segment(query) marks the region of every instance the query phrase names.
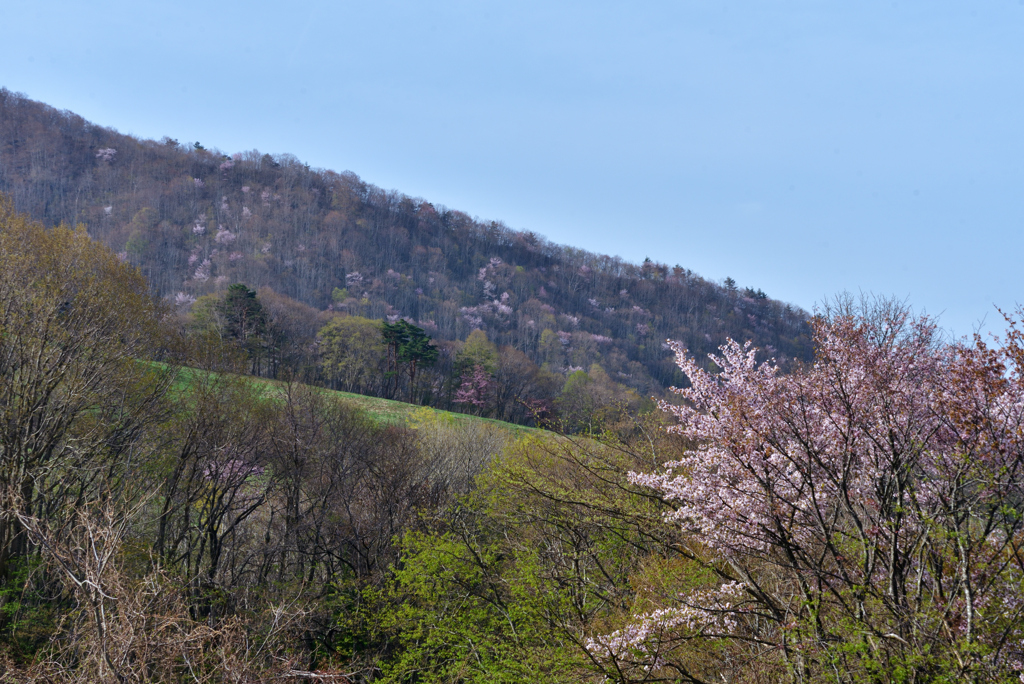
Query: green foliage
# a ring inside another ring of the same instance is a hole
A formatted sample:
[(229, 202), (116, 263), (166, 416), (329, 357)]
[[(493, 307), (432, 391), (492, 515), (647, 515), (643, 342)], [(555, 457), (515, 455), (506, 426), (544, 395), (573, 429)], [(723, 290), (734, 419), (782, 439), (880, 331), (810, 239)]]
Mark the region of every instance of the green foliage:
[[(402, 559), (383, 595), (389, 606), (380, 625), (394, 647), (379, 665), (387, 682), (580, 682), (615, 674), (597, 668), (581, 645), (585, 635), (621, 620), (638, 601), (679, 591), (681, 559), (671, 557), (672, 529), (661, 522), (659, 505), (606, 478), (614, 467), (635, 467), (644, 456), (626, 443), (523, 438), (478, 478), (477, 487), (446, 514), (426, 520), (427, 529), (408, 532), (401, 542)], [(698, 585), (711, 579), (697, 569), (683, 581)]]
[(544, 329), (541, 334), (539, 341), (539, 352), (543, 363), (550, 368), (554, 368), (561, 367), (564, 363), (564, 355), (563, 346), (557, 334), (552, 329)]
[(386, 323), (382, 325), (382, 337), (391, 350), (397, 363), (417, 365), (421, 367), (428, 367), (435, 363), (438, 357), (438, 349), (430, 344), (430, 337), (425, 334), (424, 330), (413, 325), (402, 318), (395, 323)]
[(348, 391), (370, 393), (380, 387), (387, 351), (382, 334), (382, 322), (356, 316), (335, 317), (319, 331), (317, 338), (319, 343), (321, 369), (332, 387)]
[(409, 323), (404, 318), (394, 323), (383, 323), (381, 330), (383, 339), (387, 347), (388, 375), (397, 382), (401, 365), (408, 375), (408, 395), (411, 399), (417, 390), (416, 379), (418, 370), (431, 367), (437, 362), (439, 355), (437, 347), (431, 344), (431, 338), (425, 334), (424, 330)]
[(564, 682), (578, 681), (573, 672), (583, 663), (566, 637), (552, 632), (548, 617), (551, 612), (566, 614), (568, 597), (552, 591), (543, 580), (536, 558), (525, 557), (509, 558), (498, 539), (487, 539), (483, 530), (475, 529), (476, 539), (456, 534), (428, 535), (409, 533), (403, 541), (404, 563), (395, 573), (393, 589), (401, 598), (383, 625), (398, 634), (399, 656), (383, 665), (383, 682), (444, 682), (515, 683), (527, 681)]
[(61, 611), (69, 609), (65, 602), (43, 595), (34, 575), (41, 570), (41, 562), (36, 558), (18, 558), (10, 563), (7, 578), (0, 580), (0, 658), (6, 656), (21, 664), (30, 663), (58, 632), (58, 625)]
[(218, 307), (218, 311), (223, 322), (222, 333), (225, 338), (235, 341), (250, 359), (251, 373), (258, 375), (266, 373), (274, 376), (280, 357), (281, 347), (284, 341), (281, 331), (270, 323), (268, 315), (256, 293), (243, 284), (238, 283), (230, 285)]
[(479, 329), (471, 332), (462, 347), (456, 355), (456, 369), (460, 376), (467, 371), (471, 372), (477, 365), (489, 374), (495, 374), (498, 360), (498, 349), (488, 338), (484, 331)]
[(613, 381), (599, 364), (593, 364), (588, 372), (580, 370), (573, 373), (568, 377), (559, 395), (555, 400), (555, 405), (558, 410), (562, 429), (569, 432), (579, 432), (598, 433), (611, 426), (628, 415), (638, 413), (642, 403), (640, 398), (632, 390)]
[(128, 254), (138, 257), (143, 255), (148, 247), (149, 242), (144, 232), (137, 230), (132, 232), (126, 244), (125, 248)]
[(225, 333), (243, 343), (253, 338), (257, 338), (265, 333), (267, 324), (266, 315), (255, 291), (251, 290), (243, 284), (237, 283), (229, 287), (223, 299), (220, 309), (225, 321)]

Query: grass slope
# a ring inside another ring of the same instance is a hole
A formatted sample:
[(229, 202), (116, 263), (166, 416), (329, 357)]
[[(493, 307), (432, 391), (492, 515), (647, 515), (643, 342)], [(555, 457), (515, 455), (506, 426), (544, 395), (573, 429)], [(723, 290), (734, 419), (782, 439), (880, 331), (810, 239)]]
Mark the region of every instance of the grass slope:
[[(475, 421), (489, 423), (516, 433), (549, 434), (547, 431), (488, 418), (484, 418), (461, 413), (450, 412), (394, 400), (320, 388), (315, 388), (329, 395), (339, 398), (355, 406), (363, 411), (379, 424), (392, 425), (413, 425), (415, 416), (434, 415), (456, 422), (470, 422)], [(216, 373), (189, 367), (180, 367), (172, 384), (172, 392), (186, 393), (196, 381), (218, 375)], [(276, 380), (245, 376), (245, 380), (260, 388), (268, 395), (283, 393), (284, 382)], [(165, 364), (153, 364), (165, 368)]]

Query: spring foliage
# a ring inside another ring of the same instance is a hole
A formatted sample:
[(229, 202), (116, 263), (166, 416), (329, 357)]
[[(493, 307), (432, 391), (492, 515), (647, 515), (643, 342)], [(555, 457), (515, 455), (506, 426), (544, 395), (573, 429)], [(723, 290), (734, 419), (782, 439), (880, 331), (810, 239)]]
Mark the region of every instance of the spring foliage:
[[(658, 494), (674, 507), (668, 517), (691, 535), (690, 551), (720, 577), (718, 588), (680, 595), (677, 601), (641, 615), (624, 628), (592, 639), (588, 646), (596, 656), (689, 681), (705, 681), (716, 672), (740, 677), (769, 672), (790, 681), (1003, 681), (1020, 672), (1024, 642), (1024, 339), (1013, 321), (1006, 340), (990, 345), (978, 337), (971, 343), (942, 344), (931, 321), (888, 303), (860, 310), (846, 302), (816, 322), (817, 356), (813, 366), (782, 376), (772, 363), (755, 363), (755, 349), (729, 341), (713, 359), (721, 373), (709, 373), (675, 342), (676, 361), (690, 381), (679, 404), (661, 404), (680, 421), (674, 428), (693, 444), (684, 456), (659, 472), (631, 472), (629, 480)], [(686, 667), (672, 657), (679, 644), (697, 641), (724, 657)]]

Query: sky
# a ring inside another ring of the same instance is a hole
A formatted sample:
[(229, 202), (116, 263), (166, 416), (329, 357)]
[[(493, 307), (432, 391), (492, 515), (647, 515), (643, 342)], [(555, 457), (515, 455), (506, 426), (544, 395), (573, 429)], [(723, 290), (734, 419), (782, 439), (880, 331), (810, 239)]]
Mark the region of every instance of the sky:
[(728, 278), (809, 310), (841, 291), (894, 296), (933, 316), (954, 336), (1002, 330), (1001, 314), (1024, 300), (1024, 0), (882, 2), (833, 0), (586, 2), (435, 2), (300, 0), (290, 2), (0, 0), (0, 85), (136, 137), (194, 142), (229, 153), (250, 150), (292, 154), (314, 167), (354, 172), (367, 182), (596, 252), (683, 266), (713, 281)]

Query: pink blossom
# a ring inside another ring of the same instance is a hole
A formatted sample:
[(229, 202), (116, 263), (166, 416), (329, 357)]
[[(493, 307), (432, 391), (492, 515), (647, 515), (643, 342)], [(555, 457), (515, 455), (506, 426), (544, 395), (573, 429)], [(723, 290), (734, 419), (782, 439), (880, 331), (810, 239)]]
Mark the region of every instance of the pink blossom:
[[(663, 645), (677, 639), (731, 639), (738, 645), (757, 643), (760, 654), (785, 653), (808, 664), (829, 661), (818, 633), (895, 635), (908, 649), (950, 651), (972, 642), (984, 646), (965, 656), (979, 669), (1003, 671), (1012, 665), (996, 644), (1024, 641), (1024, 602), (1020, 598), (1021, 572), (1012, 559), (1024, 555), (1024, 518), (1000, 513), (1024, 498), (1024, 331), (1011, 319), (1005, 345), (990, 348), (984, 341), (940, 343), (934, 322), (892, 308), (867, 316), (840, 315), (815, 320), (815, 363), (784, 376), (773, 362), (758, 363), (756, 348), (729, 340), (705, 363), (693, 358), (679, 342), (667, 342), (690, 386), (674, 390), (683, 401), (659, 405), (679, 421), (670, 430), (684, 436), (689, 450), (658, 472), (630, 472), (626, 479), (635, 486), (651, 490), (673, 507), (665, 519), (680, 526), (693, 541), (692, 557), (727, 580), (719, 589), (684, 592), (675, 604), (637, 616), (625, 627), (586, 643), (596, 658), (636, 658), (655, 668)], [(812, 614), (808, 606), (829, 606)]]
[(201, 282), (207, 281), (210, 277), (209, 270), (211, 263), (209, 259), (204, 259), (200, 266), (196, 268), (193, 277), (194, 280)]
[(477, 407), (483, 407), (487, 402), (487, 391), (492, 386), (491, 377), (481, 365), (475, 365), (472, 374), (464, 378), (454, 397), (455, 403), (470, 404)]
[(116, 148), (102, 148), (97, 151), (95, 156), (102, 161), (111, 162), (114, 158), (117, 152)]
[(683, 630), (690, 633), (704, 634), (712, 638), (719, 635), (728, 635), (737, 629), (736, 613), (745, 596), (744, 585), (739, 582), (728, 582), (716, 590), (693, 592), (680, 606), (652, 611), (637, 618), (626, 627), (607, 635), (589, 639), (584, 643), (587, 649), (604, 657), (620, 658), (632, 651), (643, 653), (657, 652), (660, 642), (672, 639), (676, 631)]
[(174, 301), (176, 306), (181, 307), (190, 307), (196, 300), (196, 298), (183, 292), (178, 292), (175, 297)]
[(215, 237), (215, 242), (222, 244), (229, 244), (235, 241), (237, 236), (229, 230), (224, 228), (222, 226), (218, 226), (218, 230)]

